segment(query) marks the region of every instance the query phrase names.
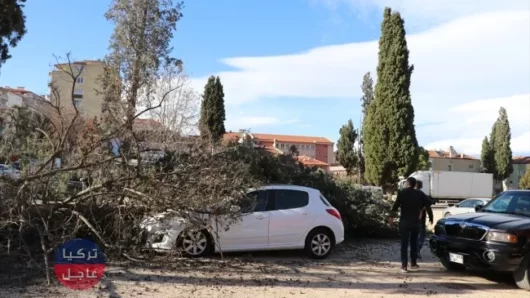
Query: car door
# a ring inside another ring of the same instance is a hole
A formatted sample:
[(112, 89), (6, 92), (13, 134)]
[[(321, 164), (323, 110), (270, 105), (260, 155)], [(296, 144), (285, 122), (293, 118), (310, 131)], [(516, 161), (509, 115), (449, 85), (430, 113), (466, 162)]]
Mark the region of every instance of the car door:
[(221, 251), (239, 251), (259, 249), (266, 249), (268, 245), (270, 212), (268, 210), (268, 192), (265, 190), (251, 191), (247, 195), (247, 200), (244, 200), (240, 206), (241, 210), (241, 218), (235, 221), (225, 218), (223, 222), (218, 224), (219, 244)]
[(457, 214), (462, 214), (466, 213), (475, 212), (474, 208), (475, 204), (475, 203), (479, 200), (469, 199), (461, 202), (456, 209)]
[(274, 248), (288, 248), (293, 247), (305, 237), (311, 225), (316, 218), (316, 214), (309, 209), (309, 193), (301, 190), (280, 189), (271, 190), (272, 196), (269, 197), (273, 202), (270, 214), (269, 231), (269, 247)]

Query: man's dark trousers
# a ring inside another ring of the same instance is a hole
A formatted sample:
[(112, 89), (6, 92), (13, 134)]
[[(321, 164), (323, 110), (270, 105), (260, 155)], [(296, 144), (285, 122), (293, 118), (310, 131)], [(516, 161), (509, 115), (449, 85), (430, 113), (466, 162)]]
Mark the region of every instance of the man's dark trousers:
[(418, 252), (420, 252), (422, 248), (425, 241), (426, 233), (426, 225), (423, 223), (421, 223), (419, 229), (418, 246)]
[(401, 257), (402, 267), (408, 267), (408, 247), (410, 241), (410, 251), (411, 265), (416, 265), (417, 263), (418, 236), (419, 232), (419, 224), (400, 223), (399, 228), (401, 239)]

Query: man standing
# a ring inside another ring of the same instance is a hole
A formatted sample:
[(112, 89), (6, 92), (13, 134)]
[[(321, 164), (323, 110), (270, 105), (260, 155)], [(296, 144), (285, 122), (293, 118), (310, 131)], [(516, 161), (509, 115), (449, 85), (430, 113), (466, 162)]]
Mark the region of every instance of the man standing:
[[(433, 214), (432, 210), (430, 206), (432, 205), (432, 200), (427, 196), (428, 200), (429, 199), (430, 203), (428, 207), (423, 208), (420, 217), (420, 223), (418, 241), (418, 246), (417, 255), (419, 260), (422, 260), (421, 251), (422, 248), (425, 240), (426, 230), (426, 217), (428, 213), (429, 218), (429, 222), (431, 226), (433, 223)], [(416, 181), (416, 189), (422, 192), (421, 190), (423, 186), (423, 185), (422, 181)]]
[(420, 215), (423, 208), (430, 208), (430, 201), (423, 192), (415, 189), (416, 179), (410, 176), (407, 180), (408, 187), (398, 192), (396, 200), (392, 208), (392, 215), (389, 219), (389, 222), (392, 226), (395, 213), (400, 209), (401, 213), (399, 221), (399, 230), (401, 238), (401, 261), (402, 263), (401, 272), (406, 273), (408, 268), (408, 258), (407, 256), (409, 243), (410, 241), (410, 247), (411, 269), (418, 269), (417, 261), (417, 257), (419, 226)]

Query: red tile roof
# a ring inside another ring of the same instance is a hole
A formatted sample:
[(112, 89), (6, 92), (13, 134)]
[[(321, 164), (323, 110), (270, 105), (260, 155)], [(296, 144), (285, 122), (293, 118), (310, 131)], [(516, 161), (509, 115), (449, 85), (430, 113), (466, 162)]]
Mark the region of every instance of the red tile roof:
[(465, 154), (461, 154), (459, 153), (455, 155), (451, 156), (450, 152), (444, 151), (432, 150), (428, 150), (429, 157), (432, 158), (449, 158), (456, 159), (473, 160), (477, 160), (479, 159)]
[(513, 157), (513, 164), (530, 164), (530, 156), (515, 156), (517, 157)]
[(329, 164), (304, 155), (300, 155), (302, 156), (297, 156), (296, 159), (303, 164), (307, 166), (329, 166)]
[[(294, 143), (327, 144), (332, 144), (333, 142), (328, 139), (324, 137), (304, 136), (285, 135), (271, 134), (254, 133), (250, 133), (254, 138), (260, 141), (269, 141), (273, 142), (275, 139), (277, 142), (288, 143)], [(241, 136), (241, 133), (235, 132), (230, 132), (225, 134), (223, 138), (233, 140)]]

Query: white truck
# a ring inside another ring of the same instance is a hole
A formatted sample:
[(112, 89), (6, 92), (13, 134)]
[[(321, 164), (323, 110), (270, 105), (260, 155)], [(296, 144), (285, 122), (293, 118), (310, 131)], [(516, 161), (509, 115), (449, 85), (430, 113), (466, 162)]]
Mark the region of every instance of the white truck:
[[(418, 171), (413, 173), (409, 176), (423, 182), (423, 186), (422, 190), (428, 195), (432, 197), (436, 202), (442, 205), (453, 205), (468, 198), (490, 198), (494, 195), (493, 184), (493, 175), (488, 173), (459, 172), (447, 171)], [(406, 182), (405, 178), (399, 182), (399, 188), (405, 187)]]

